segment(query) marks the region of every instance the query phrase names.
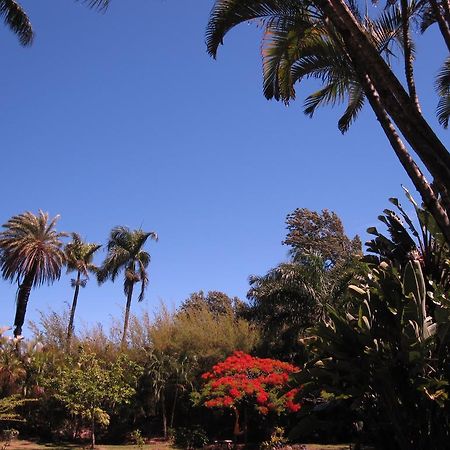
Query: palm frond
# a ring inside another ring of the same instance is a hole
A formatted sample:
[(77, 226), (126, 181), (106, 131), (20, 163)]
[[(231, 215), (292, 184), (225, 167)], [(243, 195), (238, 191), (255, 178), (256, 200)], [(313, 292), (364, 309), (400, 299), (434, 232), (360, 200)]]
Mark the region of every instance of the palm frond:
[[(148, 274), (146, 270), (146, 266), (141, 260), (138, 261), (139, 269), (139, 273), (141, 285), (140, 293), (138, 299), (139, 302), (143, 301), (145, 293), (145, 291), (149, 281)], [(149, 261), (150, 257), (146, 260)]]
[(436, 111), (439, 123), (445, 128), (447, 128), (449, 123), (450, 115), (450, 57), (447, 57), (435, 80), (435, 88), (440, 98), (438, 104)]
[(0, 0), (0, 17), (2, 17), (6, 25), (18, 36), (20, 42), (24, 47), (32, 44), (34, 34), (31, 23), (26, 13), (22, 7), (17, 1), (11, 0)]
[(263, 37), (262, 46), (264, 89), (264, 95), (269, 99), (273, 98), (287, 102), (295, 97), (294, 83), (291, 77), (291, 69), (292, 65), (300, 56), (300, 50), (302, 46), (302, 41), (307, 40), (309, 32), (314, 25), (306, 13), (294, 19), (289, 25), (282, 28), (278, 26), (275, 27), (271, 25), (267, 26)]
[(365, 100), (365, 95), (362, 88), (360, 84), (352, 84), (348, 89), (348, 104), (346, 110), (339, 120), (338, 125), (339, 130), (343, 133), (347, 132), (351, 124), (356, 120), (357, 116), (363, 107)]
[(111, 0), (75, 0), (77, 1), (85, 4), (89, 6), (88, 7), (99, 10), (99, 11), (103, 12), (109, 7), (110, 1)]
[(343, 101), (345, 97), (345, 87), (343, 83), (338, 81), (327, 85), (323, 88), (308, 96), (304, 103), (304, 113), (310, 117), (313, 116), (318, 106), (325, 104), (329, 104), (334, 105)]
[(297, 15), (300, 7), (300, 2), (293, 0), (216, 0), (211, 12), (206, 32), (206, 39), (207, 51), (212, 57), (216, 57), (219, 45), (223, 44), (223, 40), (226, 34), (233, 28), (241, 23), (257, 19), (273, 21), (281, 21), (290, 20)]

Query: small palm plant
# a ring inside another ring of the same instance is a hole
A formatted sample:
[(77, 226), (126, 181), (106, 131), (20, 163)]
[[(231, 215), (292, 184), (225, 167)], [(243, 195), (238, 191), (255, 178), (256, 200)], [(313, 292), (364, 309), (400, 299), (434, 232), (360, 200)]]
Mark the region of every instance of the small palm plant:
[(17, 281), (18, 285), (17, 304), (14, 325), (14, 336), (17, 337), (21, 335), (30, 293), (32, 288), (46, 283), (51, 284), (60, 277), (62, 267), (65, 262), (65, 256), (62, 246), (61, 238), (68, 234), (55, 231), (55, 226), (60, 216), (55, 217), (49, 221), (49, 215), (40, 210), (37, 215), (27, 212), (12, 217), (7, 223), (3, 225), (4, 229), (0, 234), (1, 265), (0, 269), (4, 278), (12, 282)]
[(142, 249), (149, 238), (156, 241), (158, 238), (156, 232), (145, 232), (142, 230), (131, 230), (127, 227), (119, 226), (114, 228), (111, 232), (107, 247), (107, 255), (102, 265), (97, 274), (99, 285), (109, 279), (114, 282), (118, 274), (123, 270), (125, 275), (124, 280), (124, 292), (127, 298), (122, 339), (122, 345), (125, 345), (134, 286), (137, 282), (141, 284), (141, 288), (138, 301), (142, 301), (148, 284), (148, 277), (147, 268), (150, 262), (150, 254)]
[(74, 289), (74, 295), (71, 308), (69, 322), (67, 332), (67, 343), (69, 346), (74, 330), (74, 319), (80, 287), (84, 288), (89, 278), (89, 273), (97, 273), (97, 268), (92, 262), (94, 253), (102, 246), (97, 244), (84, 242), (77, 233), (72, 233), (72, 241), (65, 246), (65, 250), (67, 269), (67, 273), (74, 272), (78, 273), (76, 279), (71, 279), (71, 285)]

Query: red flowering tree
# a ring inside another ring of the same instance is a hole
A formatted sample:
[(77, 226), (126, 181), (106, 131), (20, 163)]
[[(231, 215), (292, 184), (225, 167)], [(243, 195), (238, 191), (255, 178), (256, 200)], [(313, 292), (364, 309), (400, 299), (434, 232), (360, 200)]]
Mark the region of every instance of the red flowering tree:
[(239, 417), (240, 409), (245, 405), (253, 406), (259, 414), (266, 415), (272, 412), (279, 414), (287, 412), (296, 412), (301, 408), (301, 404), (295, 401), (299, 388), (291, 389), (288, 385), (289, 378), (292, 373), (299, 372), (299, 368), (291, 364), (271, 359), (253, 357), (241, 351), (236, 351), (233, 355), (213, 367), (211, 371), (203, 374), (202, 378), (205, 382), (201, 390), (199, 401), (208, 408), (230, 408), (235, 412), (235, 419), (234, 435), (240, 435)]

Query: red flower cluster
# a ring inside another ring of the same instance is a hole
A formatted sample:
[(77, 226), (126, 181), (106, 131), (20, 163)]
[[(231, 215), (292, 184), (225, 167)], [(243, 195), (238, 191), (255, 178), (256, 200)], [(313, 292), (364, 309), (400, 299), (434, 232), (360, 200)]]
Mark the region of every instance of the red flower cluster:
[(302, 406), (294, 401), (300, 389), (292, 389), (286, 392), (288, 380), (290, 375), (299, 371), (299, 368), (291, 364), (271, 359), (257, 358), (237, 350), (232, 356), (214, 366), (211, 372), (203, 373), (202, 378), (206, 383), (201, 392), (206, 407), (236, 407), (245, 400), (254, 403), (257, 411), (264, 415), (272, 411), (279, 413), (285, 411), (296, 412)]

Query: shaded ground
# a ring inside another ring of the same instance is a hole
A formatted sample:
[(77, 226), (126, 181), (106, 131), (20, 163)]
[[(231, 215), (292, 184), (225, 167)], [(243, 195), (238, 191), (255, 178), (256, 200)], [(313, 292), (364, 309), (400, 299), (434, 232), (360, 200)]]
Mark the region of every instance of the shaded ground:
[[(52, 450), (50, 449), (59, 450), (81, 450), (89, 448), (89, 446), (83, 447), (73, 444), (66, 444), (44, 443), (39, 444), (35, 442), (24, 440), (14, 440), (8, 448), (8, 450)], [(349, 445), (321, 445), (309, 444), (305, 447), (309, 450), (349, 450)], [(174, 450), (175, 448), (168, 443), (155, 441), (145, 446), (143, 450)], [(139, 448), (134, 445), (115, 445), (111, 446), (105, 445), (99, 445), (95, 448), (98, 450), (136, 450)]]
[[(88, 449), (90, 446), (84, 447), (74, 444), (46, 443), (38, 443), (26, 440), (14, 440), (8, 448), (6, 449), (11, 450), (76, 450)], [(134, 445), (115, 445), (111, 446), (107, 445), (100, 445), (96, 446), (96, 450), (136, 450), (139, 448)], [(163, 442), (153, 442), (148, 445), (144, 446), (144, 450), (173, 450), (174, 448), (170, 444)]]

